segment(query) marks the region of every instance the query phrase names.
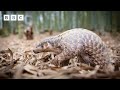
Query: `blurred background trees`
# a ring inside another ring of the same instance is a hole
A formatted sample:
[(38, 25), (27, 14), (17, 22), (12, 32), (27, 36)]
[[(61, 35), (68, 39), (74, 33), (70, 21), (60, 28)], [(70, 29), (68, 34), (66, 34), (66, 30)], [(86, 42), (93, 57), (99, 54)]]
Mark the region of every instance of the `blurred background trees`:
[[(74, 28), (84, 28), (96, 31), (103, 32), (105, 31), (110, 32), (119, 32), (120, 30), (120, 22), (119, 24), (120, 18), (120, 12), (118, 11), (0, 11), (0, 35), (2, 35), (6, 36), (12, 33), (13, 34), (19, 34), (21, 38), (22, 37), (23, 31), (30, 23), (33, 23), (34, 32), (36, 33), (40, 33), (42, 31), (47, 29), (49, 30), (58, 31), (62, 31)], [(23, 14), (25, 19), (24, 21), (3, 21), (3, 15), (5, 14)]]

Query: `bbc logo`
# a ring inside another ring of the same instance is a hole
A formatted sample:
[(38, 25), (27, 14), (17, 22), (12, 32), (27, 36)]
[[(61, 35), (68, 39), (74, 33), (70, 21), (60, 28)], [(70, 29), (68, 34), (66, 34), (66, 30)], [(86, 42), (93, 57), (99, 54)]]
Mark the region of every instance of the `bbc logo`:
[(4, 21), (24, 21), (24, 15), (4, 15)]

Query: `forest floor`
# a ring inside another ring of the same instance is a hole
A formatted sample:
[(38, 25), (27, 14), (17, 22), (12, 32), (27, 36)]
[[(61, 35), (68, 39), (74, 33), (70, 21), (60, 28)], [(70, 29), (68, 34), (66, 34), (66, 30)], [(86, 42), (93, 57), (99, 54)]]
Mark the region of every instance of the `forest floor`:
[[(107, 79), (116, 78), (120, 78), (120, 72), (119, 70), (114, 72), (108, 73), (101, 70), (100, 70), (98, 66), (94, 67), (81, 63), (77, 63), (76, 61), (77, 59), (75, 58), (70, 60), (70, 64), (68, 66), (60, 67), (55, 67), (54, 65), (50, 64), (47, 61), (45, 61), (50, 59), (50, 53), (44, 53), (34, 54), (31, 50), (35, 48), (35, 47), (40, 41), (42, 39), (50, 36), (49, 33), (43, 33), (45, 34), (34, 35), (34, 39), (32, 40), (26, 40), (25, 36), (21, 39), (19, 39), (18, 35), (11, 35), (7, 37), (2, 38), (1, 36), (0, 39), (0, 79), (84, 79), (95, 79), (102, 78)], [(113, 50), (113, 53), (117, 55), (117, 59), (120, 60), (120, 34), (111, 35), (110, 33), (105, 33), (105, 35), (100, 35), (100, 36), (105, 43)], [(53, 33), (53, 35), (59, 34), (57, 33)]]

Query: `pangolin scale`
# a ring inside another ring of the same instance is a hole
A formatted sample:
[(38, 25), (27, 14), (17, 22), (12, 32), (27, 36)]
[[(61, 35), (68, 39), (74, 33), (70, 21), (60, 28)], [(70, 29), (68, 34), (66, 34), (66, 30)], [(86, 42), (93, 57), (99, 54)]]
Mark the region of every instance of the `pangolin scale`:
[(54, 59), (53, 61), (56, 65), (56, 61), (59, 64), (64, 61), (69, 60), (72, 58), (76, 57), (75, 56), (79, 57), (81, 62), (89, 64), (92, 66), (100, 65), (101, 68), (103, 68), (107, 69), (107, 66), (112, 65), (113, 61), (112, 62), (111, 56), (112, 52), (110, 50), (98, 35), (91, 31), (86, 29), (80, 28), (76, 28), (74, 29), (68, 30), (58, 35), (49, 37), (42, 40), (38, 46), (37, 46), (35, 50), (32, 50), (36, 53), (43, 52), (56, 52), (57, 54)]

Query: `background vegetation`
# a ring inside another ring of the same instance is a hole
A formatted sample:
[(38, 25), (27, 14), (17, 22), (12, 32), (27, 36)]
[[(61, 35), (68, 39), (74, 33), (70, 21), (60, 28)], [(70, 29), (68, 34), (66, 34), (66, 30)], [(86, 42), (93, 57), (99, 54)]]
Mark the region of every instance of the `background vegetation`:
[[(22, 35), (21, 33), (23, 32), (24, 28), (30, 24), (31, 23), (33, 23), (34, 27), (34, 32), (38, 33), (39, 32), (43, 30), (48, 29), (56, 31), (63, 31), (68, 29), (77, 28), (86, 28), (88, 29), (97, 31), (102, 32), (106, 31), (111, 32), (119, 32), (120, 30), (120, 22), (119, 24), (120, 18), (120, 12), (118, 11), (0, 11), (0, 35), (5, 35), (5, 36), (10, 34), (11, 33), (19, 33), (17, 34)], [(16, 21), (3, 21), (3, 15), (5, 14), (24, 14), (25, 18), (25, 20), (20, 22)]]

